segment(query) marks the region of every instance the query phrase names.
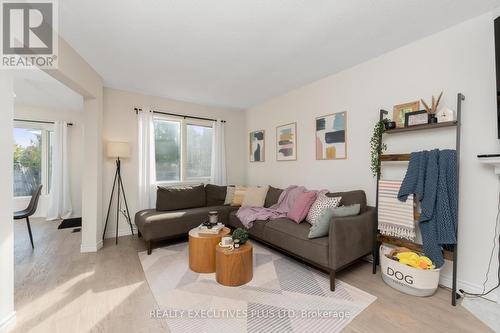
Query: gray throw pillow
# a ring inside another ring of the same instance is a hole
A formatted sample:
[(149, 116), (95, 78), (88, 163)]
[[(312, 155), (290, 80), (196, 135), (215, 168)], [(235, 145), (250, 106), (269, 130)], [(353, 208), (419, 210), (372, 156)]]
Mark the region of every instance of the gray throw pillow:
[(323, 237), (328, 235), (329, 231), (330, 221), (332, 217), (341, 217), (354, 216), (360, 214), (360, 204), (354, 204), (347, 206), (343, 206), (332, 208), (325, 209), (320, 215), (317, 220), (315, 224), (311, 226), (308, 237), (309, 239)]

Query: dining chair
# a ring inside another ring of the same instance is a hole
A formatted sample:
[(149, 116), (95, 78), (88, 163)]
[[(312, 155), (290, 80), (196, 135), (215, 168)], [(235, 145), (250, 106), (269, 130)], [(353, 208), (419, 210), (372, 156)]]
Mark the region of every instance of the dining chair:
[(14, 220), (25, 219), (26, 219), (27, 226), (31, 243), (32, 248), (34, 249), (34, 246), (32, 234), (29, 217), (33, 215), (36, 212), (38, 204), (42, 189), (43, 185), (38, 185), (37, 189), (32, 193), (30, 201), (28, 207), (24, 210), (14, 212)]

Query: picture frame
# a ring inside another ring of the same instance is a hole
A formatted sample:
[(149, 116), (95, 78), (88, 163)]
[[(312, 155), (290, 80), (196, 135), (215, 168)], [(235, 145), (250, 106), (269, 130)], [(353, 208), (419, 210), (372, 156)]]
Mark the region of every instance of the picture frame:
[(392, 120), (396, 122), (396, 127), (399, 128), (404, 128), (405, 126), (405, 114), (411, 112), (415, 112), (420, 110), (420, 101), (416, 101), (412, 102), (396, 105), (393, 108), (393, 118)]
[(253, 131), (249, 133), (249, 162), (265, 162), (265, 130), (256, 130), (258, 131)]
[(405, 127), (409, 127), (419, 125), (428, 124), (429, 116), (426, 110), (422, 110), (418, 111), (405, 113)]
[(316, 160), (328, 160), (347, 159), (347, 111), (343, 111), (318, 117), (316, 119), (315, 135), (316, 145)]
[(276, 161), (293, 161), (297, 160), (297, 127), (296, 122), (282, 125), (276, 127)]

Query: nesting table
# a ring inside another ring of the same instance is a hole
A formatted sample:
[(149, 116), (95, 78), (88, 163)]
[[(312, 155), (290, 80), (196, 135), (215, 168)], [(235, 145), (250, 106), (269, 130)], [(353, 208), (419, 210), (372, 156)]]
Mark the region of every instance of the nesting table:
[(192, 271), (199, 273), (214, 273), (216, 270), (216, 259), (215, 250), (221, 240), (221, 238), (230, 234), (230, 228), (224, 227), (217, 235), (205, 234), (200, 234), (198, 227), (189, 231), (189, 266)]
[(231, 250), (230, 249), (221, 247), (217, 244), (216, 251), (216, 282), (225, 286), (239, 286), (247, 283), (251, 281), (253, 276), (253, 248), (250, 242), (247, 241), (246, 243), (240, 246), (240, 248)]

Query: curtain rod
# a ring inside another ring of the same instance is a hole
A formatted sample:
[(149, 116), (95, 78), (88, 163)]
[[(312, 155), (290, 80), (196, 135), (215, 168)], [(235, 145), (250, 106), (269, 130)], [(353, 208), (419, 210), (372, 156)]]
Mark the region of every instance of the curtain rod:
[[(46, 124), (55, 124), (55, 122), (51, 121), (46, 121), (34, 120), (18, 119), (14, 119), (14, 121), (23, 122), (39, 123)], [(67, 126), (73, 126), (73, 123), (67, 123)]]
[[(188, 118), (193, 119), (203, 120), (210, 121), (217, 121), (217, 119), (208, 118), (193, 116), (186, 115), (180, 114), (170, 113), (152, 110), (151, 112), (155, 113), (156, 114), (160, 114), (172, 116), (183, 117), (184, 119)], [(138, 113), (139, 112), (143, 110), (140, 108), (133, 108), (137, 115)], [(222, 123), (226, 123), (226, 121), (225, 120), (221, 120)]]

